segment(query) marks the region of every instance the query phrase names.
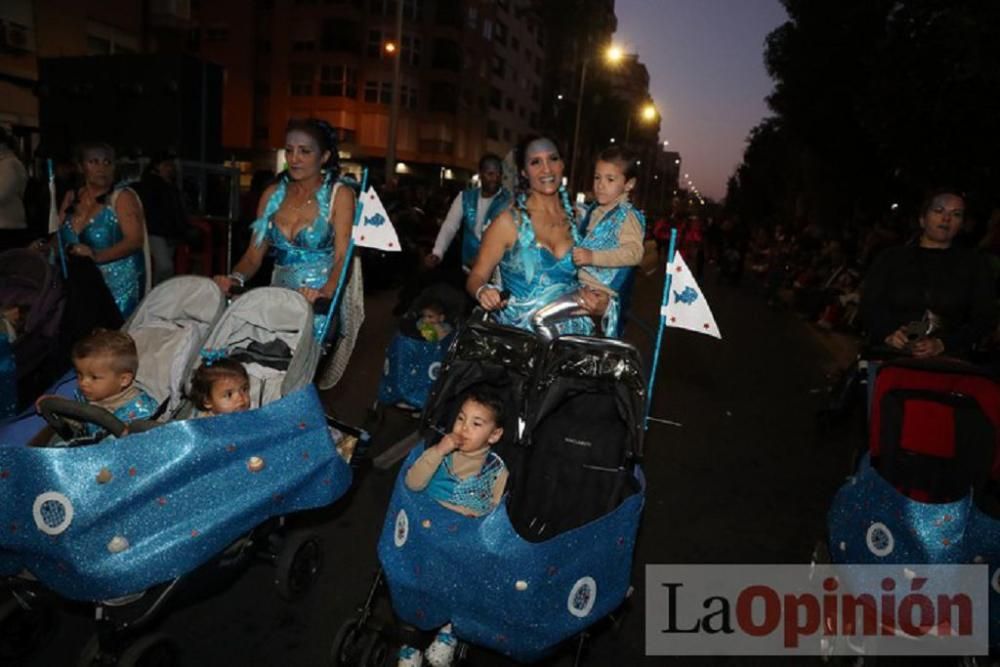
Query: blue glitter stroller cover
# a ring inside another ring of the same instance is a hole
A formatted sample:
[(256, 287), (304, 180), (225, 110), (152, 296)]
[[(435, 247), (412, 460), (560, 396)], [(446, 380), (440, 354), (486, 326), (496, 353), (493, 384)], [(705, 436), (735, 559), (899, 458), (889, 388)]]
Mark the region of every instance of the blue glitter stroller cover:
[(391, 342), (385, 358), (382, 377), (379, 384), (378, 399), (380, 403), (390, 405), (402, 402), (414, 408), (422, 409), (426, 403), (428, 395), (439, 374), (443, 360), (454, 337), (454, 332), (441, 340), (433, 342), (414, 338), (398, 332)]
[(970, 494), (952, 503), (925, 503), (912, 500), (895, 489), (871, 466), (867, 454), (861, 461), (858, 471), (836, 493), (828, 515), (828, 537), (831, 560), (835, 563), (866, 564), (988, 564), (990, 577), (990, 647), (997, 648), (1000, 644), (1000, 522), (979, 510)]
[(539, 543), (529, 543), (516, 534), (507, 515), (505, 502), (485, 517), (469, 518), (443, 507), (426, 494), (408, 491), (402, 479), (423, 448), (420, 444), (411, 453), (398, 476), (378, 546), (379, 558), (385, 570), (394, 610), (402, 620), (427, 631), (452, 622), (456, 636), (524, 662), (540, 659), (562, 642), (612, 612), (625, 598), (629, 587), (633, 551), (645, 493), (635, 493), (612, 512), (584, 526)]
[(0, 420), (13, 416), (16, 412), (17, 395), (16, 374), (16, 362), (12, 346), (6, 333), (0, 330)]
[(134, 593), (192, 571), (269, 517), (330, 504), (346, 492), (351, 480), (350, 468), (335, 451), (316, 390), (311, 386), (256, 410), (215, 417), (173, 422), (146, 432), (82, 447), (30, 447), (22, 443), (0, 442), (0, 567), (0, 575), (14, 575), (26, 569), (48, 587), (64, 597), (82, 600), (108, 599)]

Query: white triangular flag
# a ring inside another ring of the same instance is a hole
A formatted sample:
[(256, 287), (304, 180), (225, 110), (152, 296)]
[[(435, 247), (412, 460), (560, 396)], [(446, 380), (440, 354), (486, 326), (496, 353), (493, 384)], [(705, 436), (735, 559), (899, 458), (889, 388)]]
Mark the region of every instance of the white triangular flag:
[(665, 319), (665, 326), (681, 328), (708, 335), (721, 339), (721, 334), (703, 293), (685, 262), (680, 252), (675, 252), (673, 263), (667, 265), (667, 271), (671, 278), (670, 293), (667, 299), (667, 305), (661, 307), (661, 314)]
[(361, 209), (360, 220), (353, 230), (353, 238), (356, 245), (388, 251), (401, 251), (400, 244), (396, 232), (382, 203), (378, 197), (373, 187), (369, 186), (366, 192), (361, 195)]

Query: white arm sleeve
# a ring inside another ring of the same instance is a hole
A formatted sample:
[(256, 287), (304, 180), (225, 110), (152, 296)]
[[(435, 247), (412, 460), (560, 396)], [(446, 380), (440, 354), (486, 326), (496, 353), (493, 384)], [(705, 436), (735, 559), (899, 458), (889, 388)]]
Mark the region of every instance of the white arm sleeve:
[(460, 192), (454, 200), (442, 224), (436, 239), (432, 252), (435, 255), (439, 258), (443, 258), (447, 250), (458, 231), (463, 216), (462, 205), (462, 201), (463, 193)]

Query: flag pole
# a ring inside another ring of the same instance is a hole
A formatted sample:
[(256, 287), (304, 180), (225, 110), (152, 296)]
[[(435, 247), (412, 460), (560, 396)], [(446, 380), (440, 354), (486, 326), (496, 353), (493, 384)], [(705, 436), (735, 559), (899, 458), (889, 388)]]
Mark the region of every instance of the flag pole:
[[(59, 232), (57, 203), (56, 198), (54, 178), (54, 169), (53, 160), (49, 157), (47, 164), (50, 199), (49, 231), (55, 233), (55, 240), (58, 250), (63, 278), (68, 280), (68, 270), (65, 256), (65, 252)], [(53, 219), (56, 223), (54, 227), (52, 223)]]
[(329, 328), (331, 320), (338, 307), (353, 254), (355, 244), (353, 230), (359, 225), (363, 203), (363, 196), (367, 188), (368, 174), (368, 169), (363, 167), (360, 191), (357, 198), (351, 236), (341, 269), (336, 289), (317, 339), (322, 343)]
[(659, 324), (651, 369), (648, 382), (644, 420), (643, 422), (644, 430), (648, 430), (653, 393), (666, 318), (664, 311), (669, 302), (669, 296), (672, 280), (670, 269), (674, 259), (676, 244), (677, 231), (675, 227), (671, 232), (668, 255), (666, 266), (664, 285), (661, 302)]

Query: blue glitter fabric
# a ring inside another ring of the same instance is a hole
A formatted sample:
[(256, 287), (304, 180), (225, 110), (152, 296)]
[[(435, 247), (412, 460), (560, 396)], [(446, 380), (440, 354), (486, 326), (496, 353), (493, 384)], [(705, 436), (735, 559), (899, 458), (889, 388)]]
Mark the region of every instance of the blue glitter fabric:
[(564, 640), (585, 629), (620, 606), (629, 588), (634, 545), (645, 494), (635, 493), (611, 513), (591, 523), (541, 543), (529, 543), (515, 533), (508, 518), (505, 502), (485, 517), (465, 517), (438, 504), (425, 493), (414, 493), (405, 488), (404, 475), (423, 449), (419, 444), (411, 453), (398, 476), (378, 546), (378, 554), (385, 571), (394, 610), (402, 620), (427, 631), (452, 622), (455, 636), (526, 663), (542, 658)]
[(16, 412), (17, 398), (16, 371), (16, 362), (12, 347), (6, 333), (0, 330), (0, 420), (13, 416)]
[(440, 341), (432, 342), (398, 333), (391, 342), (387, 352), (378, 391), (378, 401), (383, 404), (390, 405), (402, 402), (414, 408), (423, 408), (431, 388), (436, 380), (447, 351), (454, 337), (454, 332)]
[[(145, 262), (143, 252), (140, 248), (135, 252), (119, 259), (97, 264), (112, 295), (123, 317), (128, 318), (139, 304), (145, 282)], [(123, 240), (124, 236), (116, 214), (111, 203), (114, 199), (113, 195), (108, 197), (108, 204), (78, 233), (73, 230), (70, 216), (59, 229), (60, 241), (66, 249), (73, 244), (84, 244), (96, 251), (107, 250)]]
[[(635, 217), (644, 233), (646, 224), (643, 214), (628, 201), (622, 201), (604, 216), (578, 244), (582, 248), (599, 251), (619, 248), (621, 229), (629, 213)], [(580, 269), (617, 293), (622, 289), (631, 273), (635, 270), (635, 266), (609, 267), (587, 266)], [(602, 329), (606, 335), (615, 336), (619, 335), (620, 295), (611, 298), (602, 321)], [(581, 225), (582, 230), (586, 230), (595, 207), (590, 207)]]
[[(463, 217), (462, 262), (464, 267), (470, 267), (474, 264), (481, 242), (481, 237), (476, 235), (476, 224), (481, 187), (465, 189), (462, 194)], [(506, 189), (501, 187), (492, 200), (485, 214), (481, 231), (485, 231), (489, 225), (511, 202), (511, 193)]]
[[(526, 214), (521, 211), (517, 242), (504, 255), (499, 265), (499, 271), (504, 289), (510, 290), (511, 296), (506, 307), (494, 313), (494, 320), (499, 323), (532, 331), (531, 316), (539, 308), (577, 287), (576, 269), (569, 251), (561, 258), (557, 258), (547, 249), (538, 244), (532, 224)], [(578, 317), (558, 322), (557, 329), (560, 334), (590, 335), (593, 331), (593, 323), (589, 317)]]
[[(114, 410), (113, 415), (121, 421), (126, 424), (136, 420), (147, 419), (154, 415), (159, 405), (157, 401), (144, 391), (140, 390), (138, 394), (130, 400)], [(88, 423), (83, 425), (85, 431), (89, 436), (97, 435), (101, 430), (96, 424)], [(86, 403), (88, 402), (78, 390), (74, 395), (78, 401)]]
[(463, 480), (452, 472), (453, 453), (447, 455), (432, 477), (424, 492), (437, 501), (450, 504), (467, 509), (477, 516), (487, 514), (493, 508), (494, 487), (505, 466), (501, 458), (493, 452), (489, 452), (480, 472)]
[(861, 461), (857, 473), (842, 486), (835, 496), (828, 515), (829, 550), (832, 562), (840, 564), (988, 564), (990, 576), (990, 646), (1000, 648), (1000, 591), (996, 582), (1000, 565), (1000, 522), (979, 510), (970, 495), (951, 503), (932, 504), (911, 500), (891, 486), (870, 464), (867, 456)]
[(0, 565), (0, 575), (13, 575), (26, 568), (48, 588), (65, 597), (80, 600), (108, 599), (134, 593), (189, 572), (223, 551), (228, 545), (270, 517), (330, 504), (348, 490), (351, 470), (335, 451), (316, 390), (311, 385), (257, 410), (208, 418), (173, 422), (147, 432), (74, 448), (33, 448), (20, 443), (0, 442)]
[[(270, 285), (295, 289), (306, 287), (319, 290), (328, 282), (333, 263), (334, 245), (334, 229), (330, 221), (330, 204), (340, 183), (325, 184), (317, 194), (318, 215), (311, 225), (299, 231), (294, 239), (289, 239), (279, 230), (274, 218), (284, 199), (288, 187), (283, 178), (269, 199), (262, 217), (252, 224), (254, 242), (259, 246), (265, 241), (269, 243), (275, 262)], [(326, 315), (316, 315), (314, 322), (314, 331), (319, 331), (326, 319)]]

